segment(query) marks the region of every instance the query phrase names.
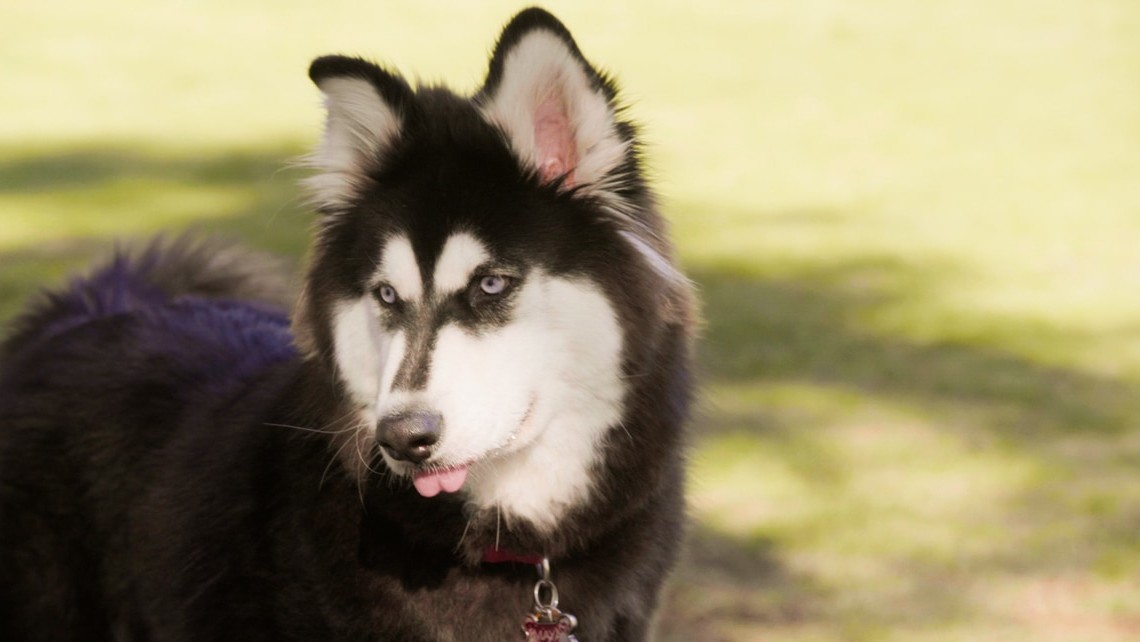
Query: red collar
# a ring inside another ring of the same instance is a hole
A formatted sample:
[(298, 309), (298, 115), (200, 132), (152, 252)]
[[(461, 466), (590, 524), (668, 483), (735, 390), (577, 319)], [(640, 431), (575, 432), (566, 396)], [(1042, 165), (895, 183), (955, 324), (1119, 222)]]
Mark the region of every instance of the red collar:
[(493, 547), (489, 547), (484, 550), (482, 561), (485, 563), (495, 564), (502, 563), (514, 563), (534, 565), (542, 564), (544, 556), (540, 554), (522, 554), (507, 550), (500, 549)]

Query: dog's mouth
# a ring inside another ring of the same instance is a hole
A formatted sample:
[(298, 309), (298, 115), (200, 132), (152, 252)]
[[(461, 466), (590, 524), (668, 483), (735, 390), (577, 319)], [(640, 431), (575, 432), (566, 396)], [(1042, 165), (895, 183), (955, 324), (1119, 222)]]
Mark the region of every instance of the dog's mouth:
[(480, 463), (492, 460), (508, 451), (517, 439), (527, 428), (533, 414), (536, 398), (532, 397), (525, 412), (513, 431), (505, 440), (478, 457), (460, 464), (452, 465), (428, 464), (426, 467), (413, 472), (413, 486), (420, 495), (426, 498), (434, 497), (442, 493), (455, 493), (461, 490), (466, 483), (470, 467)]

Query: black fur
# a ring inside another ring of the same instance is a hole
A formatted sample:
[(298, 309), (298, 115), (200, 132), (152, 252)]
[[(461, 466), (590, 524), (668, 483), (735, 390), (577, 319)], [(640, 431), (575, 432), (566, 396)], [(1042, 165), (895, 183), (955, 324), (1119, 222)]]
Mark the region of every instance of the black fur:
[[(689, 367), (692, 321), (686, 284), (671, 283), (619, 236), (630, 224), (646, 229), (667, 259), (664, 228), (638, 170), (637, 147), (631, 146), (620, 195), (632, 220), (618, 219), (596, 199), (543, 182), (514, 158), (501, 133), (478, 115), (477, 102), (438, 88), (413, 89), (402, 79), (357, 58), (325, 57), (312, 64), (313, 80), (344, 74), (365, 78), (405, 117), (400, 139), (374, 165), (351, 207), (324, 214), (295, 327), (303, 338), (295, 349), (279, 307), (280, 289), (258, 281), (260, 260), (210, 262), (214, 247), (161, 243), (133, 258), (120, 255), (110, 266), (43, 299), (17, 321), (0, 356), (0, 639), (58, 641), (365, 640), (416, 641), (520, 639), (522, 618), (530, 612), (535, 570), (523, 564), (481, 564), (483, 550), (498, 540), (505, 549), (549, 554), (564, 608), (579, 617), (582, 642), (647, 639), (660, 589), (678, 551), (683, 528), (683, 431), (690, 395)], [(396, 231), (408, 234), (420, 260), (433, 261), (447, 235), (458, 226), (477, 232), (503, 262), (591, 278), (612, 302), (625, 335), (623, 373), (630, 383), (621, 429), (611, 430), (589, 501), (573, 509), (550, 536), (521, 523), (499, 524), (492, 513), (470, 511), (457, 494), (426, 498), (380, 473), (362, 480), (335, 458), (341, 443), (334, 435), (302, 429), (335, 426), (352, 408), (334, 370), (328, 306), (340, 297), (363, 295), (382, 240)], [(504, 53), (530, 29), (549, 29), (578, 51), (566, 29), (547, 13), (530, 8), (507, 26), (495, 51), (483, 93), (498, 84)], [(616, 89), (581, 58), (611, 101)], [(618, 129), (632, 141), (633, 127), (623, 121)]]

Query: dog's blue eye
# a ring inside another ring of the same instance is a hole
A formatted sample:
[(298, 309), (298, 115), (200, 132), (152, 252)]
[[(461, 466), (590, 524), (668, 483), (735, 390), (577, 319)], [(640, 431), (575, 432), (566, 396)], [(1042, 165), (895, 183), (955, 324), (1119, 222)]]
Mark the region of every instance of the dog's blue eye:
[(394, 288), (388, 285), (381, 285), (377, 291), (377, 295), (381, 302), (388, 304), (392, 304), (396, 302), (398, 298), (397, 294)]
[(500, 294), (507, 288), (507, 280), (504, 276), (495, 275), (493, 276), (486, 276), (481, 279), (480, 283), (480, 287), (483, 292), (490, 295), (495, 295)]

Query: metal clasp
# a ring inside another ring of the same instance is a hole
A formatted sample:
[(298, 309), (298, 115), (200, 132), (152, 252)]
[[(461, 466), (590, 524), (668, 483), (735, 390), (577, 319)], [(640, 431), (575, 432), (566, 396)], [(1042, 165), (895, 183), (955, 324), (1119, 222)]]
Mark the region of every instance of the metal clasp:
[(558, 589), (552, 580), (549, 558), (544, 557), (542, 562), (536, 566), (540, 577), (533, 588), (534, 613), (524, 621), (523, 628), (527, 640), (534, 642), (577, 642), (577, 638), (572, 633), (578, 623), (574, 615), (562, 612), (558, 609), (559, 599)]
[[(557, 613), (559, 598), (558, 589), (551, 579), (550, 559), (544, 556), (542, 562), (536, 566), (540, 577), (536, 583), (533, 590), (534, 604), (536, 611), (542, 613), (552, 619), (558, 619), (552, 614)], [(549, 596), (547, 600), (542, 599), (544, 592)]]

